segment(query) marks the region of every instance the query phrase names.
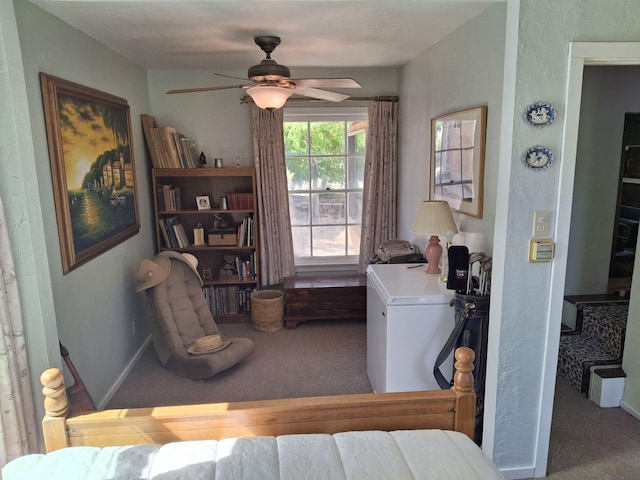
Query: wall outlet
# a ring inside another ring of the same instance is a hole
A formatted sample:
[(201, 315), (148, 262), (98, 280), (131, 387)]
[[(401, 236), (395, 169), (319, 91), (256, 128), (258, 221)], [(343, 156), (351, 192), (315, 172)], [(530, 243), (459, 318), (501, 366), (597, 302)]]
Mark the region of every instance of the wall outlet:
[(533, 235), (535, 237), (549, 237), (549, 221), (550, 213), (547, 211), (538, 211), (534, 212)]

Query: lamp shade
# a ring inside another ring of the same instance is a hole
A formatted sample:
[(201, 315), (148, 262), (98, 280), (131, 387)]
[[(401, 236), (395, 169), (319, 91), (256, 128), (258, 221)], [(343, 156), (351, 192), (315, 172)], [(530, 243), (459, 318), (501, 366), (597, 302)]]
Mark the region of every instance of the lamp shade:
[(426, 272), (430, 274), (441, 274), (438, 264), (442, 255), (443, 250), (438, 236), (457, 233), (457, 228), (449, 206), (448, 202), (444, 201), (423, 201), (420, 206), (410, 231), (412, 232), (431, 236), (425, 250), (425, 256), (428, 263)]
[(410, 232), (428, 235), (444, 235), (451, 231), (454, 234), (458, 232), (449, 204), (445, 201), (423, 201), (420, 206)]
[(287, 100), (293, 93), (292, 89), (269, 85), (258, 85), (248, 89), (247, 94), (252, 97), (253, 100), (257, 106), (263, 109), (270, 110), (281, 108), (285, 104)]

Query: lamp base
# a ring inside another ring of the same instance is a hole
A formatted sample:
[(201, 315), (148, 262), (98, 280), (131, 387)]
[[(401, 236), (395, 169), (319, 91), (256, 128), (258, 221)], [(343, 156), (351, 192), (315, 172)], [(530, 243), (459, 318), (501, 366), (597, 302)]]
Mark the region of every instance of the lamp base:
[(429, 242), (425, 249), (425, 256), (427, 260), (428, 264), (426, 269), (426, 273), (431, 274), (440, 274), (439, 262), (443, 251), (443, 247), (441, 246), (439, 237), (435, 235), (432, 235), (429, 240)]

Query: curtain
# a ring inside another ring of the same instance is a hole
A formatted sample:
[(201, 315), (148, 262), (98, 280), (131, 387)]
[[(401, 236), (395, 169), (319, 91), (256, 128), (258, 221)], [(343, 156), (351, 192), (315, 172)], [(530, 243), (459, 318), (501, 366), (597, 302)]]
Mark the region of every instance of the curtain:
[(396, 237), (397, 227), (397, 149), (398, 121), (397, 114), (398, 104), (397, 97), (378, 97), (368, 102), (368, 117), (369, 125), (366, 144), (363, 195), (363, 204), (359, 267), (359, 272), (364, 273), (371, 259), (382, 242)]
[(283, 133), (283, 109), (269, 111), (261, 109), (252, 103), (252, 120), (254, 155), (257, 183), (260, 269), (261, 283), (265, 285), (274, 285), (282, 283), (284, 278), (294, 275), (295, 271), (292, 236), (289, 212), (288, 190)]
[(11, 460), (25, 454), (37, 452), (37, 428), (29, 375), (22, 315), (12, 253), (2, 201), (0, 199), (0, 272), (2, 276), (2, 284), (0, 290), (0, 324), (2, 328), (2, 334), (0, 342), (0, 404), (2, 419), (0, 423), (0, 465), (4, 465)]

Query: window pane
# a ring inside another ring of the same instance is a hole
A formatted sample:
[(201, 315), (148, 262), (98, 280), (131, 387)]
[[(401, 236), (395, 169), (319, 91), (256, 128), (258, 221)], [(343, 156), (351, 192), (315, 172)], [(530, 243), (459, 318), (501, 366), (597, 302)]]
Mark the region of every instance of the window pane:
[(347, 236), (348, 242), (347, 246), (348, 250), (347, 255), (359, 255), (360, 249), (361, 227), (360, 223), (357, 225), (352, 225), (348, 226), (347, 230), (348, 238)]
[(283, 128), (285, 148), (285, 156), (294, 155), (307, 155), (309, 150), (308, 145), (308, 136), (309, 134), (307, 122), (287, 122), (283, 124)]
[(308, 190), (310, 185), (309, 180), (309, 165), (307, 157), (290, 157), (286, 159), (288, 186), (288, 190)]
[(363, 198), (361, 190), (360, 192), (348, 192), (348, 210), (347, 223), (352, 224), (360, 224), (362, 216), (362, 208)]
[(292, 235), (293, 245), (295, 256), (303, 257), (307, 257), (311, 256), (311, 242), (310, 231), (309, 227), (292, 227)]
[(326, 224), (345, 223), (345, 193), (333, 192), (331, 193), (315, 193), (311, 195), (313, 208), (312, 212), (312, 224)]
[(311, 162), (311, 182), (313, 190), (338, 189), (344, 189), (345, 185), (345, 168), (344, 157), (312, 157)]
[(312, 227), (313, 243), (313, 256), (344, 256), (346, 251), (345, 245), (346, 239), (346, 230), (344, 226), (321, 226), (317, 227)]
[(355, 157), (351, 156), (346, 160), (348, 161), (347, 174), (347, 189), (362, 189), (364, 185), (364, 167), (365, 161), (364, 157)]
[(347, 150), (347, 154), (352, 154), (364, 155), (365, 153), (366, 130), (363, 129), (367, 126), (366, 122), (350, 122), (348, 127)]
[(291, 221), (291, 225), (309, 225), (310, 221), (309, 194), (289, 194), (289, 205)]
[(310, 122), (311, 155), (343, 155), (345, 152), (345, 122)]

